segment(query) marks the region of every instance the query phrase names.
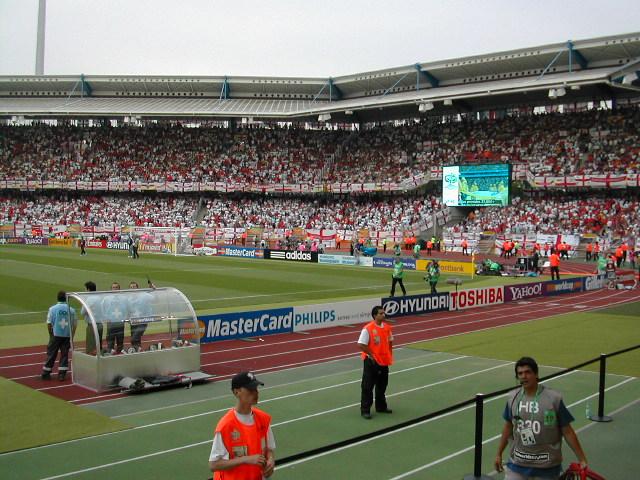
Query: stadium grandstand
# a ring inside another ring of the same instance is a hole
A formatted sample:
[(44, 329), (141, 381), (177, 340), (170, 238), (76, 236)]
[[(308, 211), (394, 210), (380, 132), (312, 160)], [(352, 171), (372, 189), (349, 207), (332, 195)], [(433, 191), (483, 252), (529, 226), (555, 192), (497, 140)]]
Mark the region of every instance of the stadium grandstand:
[[(464, 236), (488, 232), (494, 235), (534, 233), (607, 236), (608, 243), (624, 240), (636, 243), (638, 188), (640, 184), (639, 98), (640, 32), (357, 73), (336, 78), (105, 76), (0, 76), (0, 178), (2, 235), (71, 232), (71, 236), (118, 235), (124, 227), (206, 228), (217, 241), (233, 241), (250, 229), (261, 228), (266, 239), (285, 238), (293, 229), (338, 232), (333, 238), (351, 240), (364, 234), (379, 244), (385, 237), (396, 242), (408, 236), (445, 236), (454, 249)], [(458, 208), (441, 205), (442, 166), (476, 163), (510, 163), (516, 194), (511, 207)]]

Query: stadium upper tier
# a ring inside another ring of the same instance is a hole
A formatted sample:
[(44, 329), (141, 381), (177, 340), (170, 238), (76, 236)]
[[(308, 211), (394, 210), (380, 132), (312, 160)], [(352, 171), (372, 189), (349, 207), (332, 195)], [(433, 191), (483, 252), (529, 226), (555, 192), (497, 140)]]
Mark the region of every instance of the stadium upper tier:
[(640, 173), (640, 111), (636, 106), (611, 110), (598, 110), (561, 114), (524, 115), (499, 119), (411, 123), (399, 126), (385, 125), (363, 130), (308, 130), (301, 128), (262, 127), (218, 128), (190, 128), (170, 123), (149, 124), (141, 127), (81, 127), (66, 125), (0, 126), (0, 187), (8, 188), (15, 179), (56, 182), (88, 182), (88, 188), (60, 183), (57, 188), (101, 190), (90, 182), (216, 182), (224, 186), (223, 191), (243, 190), (246, 185), (282, 184), (316, 186), (306, 191), (325, 191), (324, 185), (339, 183), (349, 185), (375, 182), (388, 190), (398, 190), (410, 179), (424, 178), (431, 168), (469, 162), (509, 162), (521, 165), (534, 175), (552, 175)]
[(127, 117), (216, 118), (224, 120), (242, 118), (360, 123), (425, 115), (451, 115), (463, 112), (511, 108), (522, 105), (547, 105), (559, 101), (572, 103), (637, 97), (640, 93), (640, 32), (563, 42), (459, 58), (434, 61), (328, 78), (209, 76), (94, 76), (90, 75), (0, 76), (0, 117), (62, 118), (66, 117), (119, 118)]

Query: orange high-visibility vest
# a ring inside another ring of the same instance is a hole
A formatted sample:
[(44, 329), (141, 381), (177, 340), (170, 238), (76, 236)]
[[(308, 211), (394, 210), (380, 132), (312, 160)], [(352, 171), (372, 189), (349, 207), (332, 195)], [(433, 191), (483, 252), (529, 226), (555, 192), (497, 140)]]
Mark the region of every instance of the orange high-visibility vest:
[[(229, 454), (229, 459), (245, 456), (260, 454), (264, 454), (267, 446), (267, 437), (271, 416), (253, 406), (254, 425), (250, 426), (245, 425), (238, 420), (233, 409), (229, 410), (217, 424), (215, 431), (220, 433), (224, 444)], [(256, 465), (241, 464), (229, 470), (215, 471), (214, 480), (262, 480), (263, 476), (262, 466)]]
[[(392, 339), (392, 331), (390, 326), (388, 323), (384, 323), (380, 326), (377, 325), (375, 321), (372, 321), (364, 327), (369, 332), (369, 341), (368, 346), (372, 353), (377, 364), (385, 367), (393, 364), (393, 358), (391, 345)], [(363, 351), (361, 355), (364, 360), (366, 355)]]
[(560, 262), (558, 254), (554, 253), (555, 254), (551, 254), (549, 258), (551, 268), (552, 267), (559, 267), (560, 263)]

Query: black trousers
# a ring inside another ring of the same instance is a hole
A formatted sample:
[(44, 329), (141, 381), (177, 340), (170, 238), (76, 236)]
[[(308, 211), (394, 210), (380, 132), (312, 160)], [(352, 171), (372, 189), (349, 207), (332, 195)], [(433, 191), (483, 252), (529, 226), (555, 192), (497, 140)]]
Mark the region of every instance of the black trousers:
[(370, 409), (374, 402), (374, 388), (375, 390), (375, 409), (382, 412), (388, 408), (385, 395), (388, 381), (389, 366), (379, 366), (374, 360), (366, 358), (363, 363), (363, 371), (361, 387), (361, 413), (370, 413)]
[(437, 281), (435, 282), (430, 281), (429, 283), (431, 288), (431, 294), (436, 294), (438, 293), (436, 288), (437, 284)]
[(394, 297), (397, 282), (400, 286), (404, 296), (405, 294), (406, 296), (406, 290), (403, 284), (403, 282), (401, 278), (392, 278), (392, 283), (391, 292), (390, 296)]
[(147, 328), (147, 324), (140, 324), (136, 325), (131, 325), (131, 342), (132, 346), (137, 347), (141, 347), (142, 343), (142, 337)]
[(551, 277), (552, 280), (554, 280), (554, 276), (558, 281), (560, 279), (559, 268), (560, 267), (550, 267)]
[(68, 369), (68, 364), (70, 345), (70, 337), (63, 337), (51, 336), (47, 348), (47, 359), (43, 369), (43, 373), (50, 373), (52, 370), (56, 360), (58, 352), (60, 352), (60, 359), (58, 367), (58, 372), (66, 372)]
[(120, 353), (123, 349), (124, 345), (124, 335), (125, 331), (124, 327), (124, 323), (111, 323), (107, 325), (107, 347), (109, 350), (113, 350), (117, 344), (116, 350)]

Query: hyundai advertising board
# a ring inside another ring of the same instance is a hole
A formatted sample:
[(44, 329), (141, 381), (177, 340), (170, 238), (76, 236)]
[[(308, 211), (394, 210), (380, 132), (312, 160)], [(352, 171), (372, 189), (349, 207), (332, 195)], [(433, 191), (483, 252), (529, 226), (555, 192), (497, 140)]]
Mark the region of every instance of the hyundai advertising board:
[(449, 293), (441, 293), (439, 294), (432, 294), (414, 295), (399, 297), (390, 297), (382, 299), (382, 305), (385, 311), (386, 316), (390, 318), (416, 314), (422, 314), (449, 310)]
[(260, 337), (265, 335), (281, 333), (288, 333), (293, 331), (293, 309), (289, 307), (277, 309), (209, 315), (198, 317), (198, 320), (204, 324), (204, 334), (200, 342), (211, 342), (221, 340), (254, 337)]
[(504, 301), (507, 302), (512, 301), (516, 301), (529, 298), (539, 297), (544, 295), (543, 282), (533, 282), (535, 283), (530, 283), (515, 285), (504, 286), (505, 296)]
[(276, 250), (264, 249), (264, 259), (286, 261), (299, 262), (318, 263), (318, 254), (317, 252), (280, 250)]

